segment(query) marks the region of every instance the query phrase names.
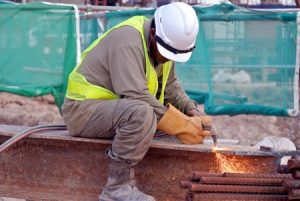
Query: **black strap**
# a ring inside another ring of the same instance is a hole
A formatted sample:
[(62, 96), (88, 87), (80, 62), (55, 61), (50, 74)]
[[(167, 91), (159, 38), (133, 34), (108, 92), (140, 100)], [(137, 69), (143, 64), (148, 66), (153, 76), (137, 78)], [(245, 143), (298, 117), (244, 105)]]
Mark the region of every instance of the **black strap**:
[(190, 52), (194, 50), (196, 46), (194, 46), (186, 50), (179, 50), (175, 48), (174, 48), (163, 41), (160, 37), (156, 35), (155, 38), (158, 43), (163, 47), (169, 51), (175, 54), (186, 53)]

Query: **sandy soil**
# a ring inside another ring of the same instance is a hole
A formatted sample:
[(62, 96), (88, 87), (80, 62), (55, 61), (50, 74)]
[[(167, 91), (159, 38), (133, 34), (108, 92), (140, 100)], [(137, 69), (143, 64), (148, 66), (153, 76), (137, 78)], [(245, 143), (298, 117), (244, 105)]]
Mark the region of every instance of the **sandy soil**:
[[(234, 117), (226, 116), (216, 116), (214, 119), (218, 134), (220, 138), (233, 139), (238, 139), (241, 144), (254, 144), (265, 136), (282, 136), (291, 139), (300, 150), (300, 118), (282, 117), (271, 117), (256, 115), (239, 115)], [(0, 93), (0, 124), (15, 125), (21, 125), (32, 126), (44, 124), (60, 124), (64, 122), (57, 108), (51, 95), (40, 97), (30, 98), (4, 93)]]
[(24, 97), (11, 94), (4, 93), (0, 93), (0, 124), (33, 126), (44, 124), (60, 123), (64, 123), (58, 109), (54, 103), (54, 98), (50, 95), (39, 97), (32, 98), (30, 97)]

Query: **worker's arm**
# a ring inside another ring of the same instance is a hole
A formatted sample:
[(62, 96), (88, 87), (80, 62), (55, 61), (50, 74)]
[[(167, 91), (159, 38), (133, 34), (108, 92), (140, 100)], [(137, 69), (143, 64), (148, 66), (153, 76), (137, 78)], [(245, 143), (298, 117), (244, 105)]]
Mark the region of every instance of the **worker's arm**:
[(138, 33), (135, 29), (128, 27), (127, 34), (122, 36), (124, 38), (117, 43), (117, 47), (113, 47), (109, 50), (111, 54), (108, 59), (109, 67), (110, 74), (114, 92), (121, 98), (135, 99), (143, 101), (147, 103), (152, 106), (158, 120), (162, 117), (166, 110), (166, 108), (153, 96), (149, 92), (147, 86), (147, 81), (145, 73), (145, 58), (143, 50), (142, 41)]
[(173, 64), (168, 80), (165, 92), (165, 103), (170, 103), (173, 105), (182, 112), (190, 116), (200, 116), (201, 114), (197, 108), (197, 103), (189, 98), (185, 92), (182, 88), (178, 80), (177, 79), (175, 71), (175, 64)]

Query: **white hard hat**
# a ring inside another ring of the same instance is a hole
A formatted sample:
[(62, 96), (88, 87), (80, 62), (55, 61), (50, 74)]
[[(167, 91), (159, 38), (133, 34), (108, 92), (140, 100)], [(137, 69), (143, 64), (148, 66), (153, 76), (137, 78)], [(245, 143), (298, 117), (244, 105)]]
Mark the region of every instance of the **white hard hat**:
[(195, 46), (196, 37), (198, 33), (199, 25), (198, 19), (195, 10), (191, 6), (185, 3), (180, 2), (176, 2), (159, 7), (155, 12), (154, 15), (156, 31), (156, 35), (155, 38), (157, 42), (158, 51), (159, 51), (161, 55), (170, 60), (180, 62), (184, 62), (188, 61), (190, 57)]

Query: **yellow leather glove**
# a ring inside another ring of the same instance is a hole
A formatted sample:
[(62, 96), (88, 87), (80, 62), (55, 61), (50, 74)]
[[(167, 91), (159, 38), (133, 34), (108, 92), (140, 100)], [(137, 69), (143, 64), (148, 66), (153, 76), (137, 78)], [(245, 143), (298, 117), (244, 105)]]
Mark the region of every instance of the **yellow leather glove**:
[(187, 144), (198, 144), (203, 143), (205, 136), (209, 136), (211, 134), (210, 131), (204, 130), (201, 125), (204, 125), (211, 126), (212, 122), (212, 118), (209, 116), (199, 116), (189, 117), (178, 110), (173, 106), (170, 104), (168, 104), (168, 109), (161, 119), (158, 123), (156, 128), (166, 133), (171, 135), (175, 135), (182, 143)]

